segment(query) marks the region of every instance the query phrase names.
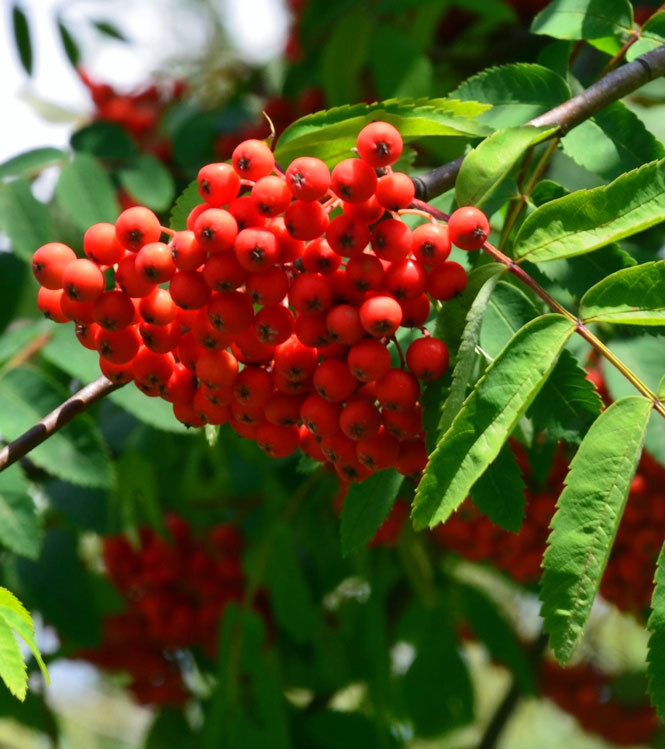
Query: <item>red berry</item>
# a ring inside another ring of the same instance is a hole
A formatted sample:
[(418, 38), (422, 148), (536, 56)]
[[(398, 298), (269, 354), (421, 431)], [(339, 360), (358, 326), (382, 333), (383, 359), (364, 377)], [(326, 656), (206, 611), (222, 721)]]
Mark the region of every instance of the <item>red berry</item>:
[(427, 290), (432, 298), (445, 301), (451, 299), (460, 293), (466, 288), (467, 280), (467, 275), (465, 269), (459, 264), (453, 261), (446, 261), (445, 263), (432, 269), (428, 275)]
[(347, 263), (346, 268), (346, 276), (359, 291), (379, 290), (383, 285), (384, 273), (384, 268), (381, 260), (372, 254), (365, 252), (351, 258)]
[(415, 187), (413, 182), (409, 176), (400, 172), (395, 172), (379, 178), (376, 189), (376, 198), (380, 205), (391, 211), (396, 211), (409, 207), (415, 196)]
[(159, 241), (161, 234), (161, 227), (158, 217), (146, 207), (136, 206), (122, 212), (115, 223), (115, 231), (118, 242), (127, 250), (137, 252), (145, 244)]
[(196, 271), (186, 271), (182, 270), (175, 273), (171, 279), (169, 286), (169, 292), (175, 304), (179, 307), (186, 310), (198, 310), (205, 306), (210, 297), (210, 288), (205, 281), (203, 274)]
[(376, 396), (384, 409), (396, 411), (405, 411), (411, 409), (416, 403), (420, 394), (419, 384), (412, 374), (396, 368), (391, 368), (376, 384)]
[(403, 315), (401, 325), (403, 327), (421, 327), (425, 324), (429, 317), (430, 311), (430, 300), (426, 293), (424, 293), (413, 299), (403, 300), (399, 300)]
[(392, 336), (400, 325), (402, 317), (402, 311), (400, 305), (394, 298), (387, 296), (376, 296), (368, 299), (363, 303), (359, 310), (360, 321), (364, 329), (371, 335), (377, 338)]
[(397, 263), (392, 263), (386, 271), (385, 276), (385, 287), (398, 301), (417, 298), (425, 291), (427, 284), (427, 274), (424, 267), (416, 261), (408, 259)]
[(140, 348), (133, 360), (132, 365), (132, 369), (135, 381), (139, 384), (145, 385), (150, 388), (155, 387), (164, 387), (171, 376), (173, 372), (175, 364), (174, 358), (171, 354), (161, 353), (156, 353), (145, 347)]
[(366, 201), (358, 203), (351, 203), (343, 202), (342, 207), (345, 215), (363, 222), (368, 225), (376, 223), (383, 216), (385, 211), (384, 207), (379, 204), (374, 195)]
[(244, 141), (235, 148), (232, 155), (232, 162), (234, 170), (243, 178), (249, 180), (256, 181), (268, 175), (273, 171), (275, 162), (272, 152), (266, 144), (259, 140), (253, 139), (249, 139)]
[(49, 289), (45, 287), (41, 287), (38, 292), (37, 297), (37, 306), (44, 316), (54, 322), (59, 323), (68, 322), (70, 318), (64, 313), (61, 304), (61, 299), (64, 295), (63, 289)]
[(165, 325), (175, 320), (177, 312), (177, 307), (168, 290), (160, 288), (155, 288), (147, 297), (143, 297), (139, 304), (139, 313), (145, 322), (156, 325)]
[(278, 426), (267, 421), (265, 421), (258, 427), (256, 435), (256, 440), (260, 448), (272, 458), (282, 458), (287, 456), (294, 452), (299, 446), (300, 442), (300, 433), (297, 426)]
[(141, 344), (141, 338), (135, 326), (129, 326), (119, 331), (107, 331), (102, 328), (98, 328), (95, 335), (95, 344), (102, 357), (115, 364), (124, 364), (130, 361), (136, 354)]
[(174, 403), (191, 403), (196, 391), (197, 380), (195, 375), (191, 370), (181, 363), (175, 363), (172, 373), (163, 388), (162, 397), (169, 402)]
[(331, 188), (336, 196), (349, 203), (360, 203), (366, 201), (374, 194), (377, 183), (377, 178), (374, 169), (360, 159), (350, 158), (338, 163), (333, 169), (331, 175)]
[(239, 263), (234, 253), (230, 252), (212, 254), (205, 263), (203, 267), (202, 274), (204, 279), (210, 288), (216, 291), (229, 291), (234, 290), (243, 285), (248, 280), (248, 273)]
[(234, 245), (234, 251), (239, 264), (249, 272), (258, 272), (266, 270), (275, 264), (279, 258), (279, 245), (274, 234), (264, 229), (248, 228), (239, 232)]
[(332, 302), (332, 290), (329, 278), (318, 273), (304, 273), (294, 280), (289, 291), (289, 303), (298, 314), (308, 316), (317, 315), (329, 309)]
[(365, 467), (372, 471), (382, 470), (393, 466), (399, 455), (400, 448), (399, 442), (382, 428), (373, 436), (361, 439), (358, 443), (357, 448), (357, 458)]
[(292, 236), (287, 229), (284, 218), (280, 216), (270, 220), (265, 228), (272, 233), (277, 238), (280, 250), (279, 257), (280, 263), (291, 263), (296, 261), (303, 253), (305, 246), (305, 242)]
[(394, 466), (398, 472), (406, 476), (419, 476), (425, 468), (428, 460), (427, 449), (422, 439), (414, 439), (403, 442), (400, 446), (400, 453), (394, 464)]
[(302, 262), (305, 270), (314, 273), (320, 273), (324, 275), (329, 275), (335, 272), (341, 263), (341, 259), (340, 255), (333, 251), (327, 240), (322, 237), (310, 242), (305, 248), (302, 253)]
[(215, 294), (208, 305), (208, 319), (215, 329), (226, 334), (235, 335), (243, 332), (249, 328), (254, 318), (254, 311), (251, 299), (241, 292), (233, 291)]
[(133, 322), (135, 315), (135, 308), (131, 299), (125, 292), (118, 290), (113, 290), (102, 293), (94, 302), (92, 310), (92, 316), (96, 323), (107, 330), (119, 330), (128, 326)]
[(116, 230), (114, 225), (109, 223), (97, 223), (88, 228), (84, 234), (83, 243), (83, 248), (86, 255), (97, 264), (102, 265), (113, 265), (119, 262), (124, 255), (125, 250), (116, 238)]
[(230, 387), (234, 384), (238, 374), (238, 363), (235, 357), (230, 353), (226, 351), (210, 351), (202, 354), (198, 359), (196, 365), (196, 373), (200, 380), (210, 387), (219, 387), (221, 388)]
[(164, 243), (158, 242), (145, 244), (136, 255), (135, 268), (138, 274), (145, 280), (150, 283), (159, 284), (168, 281), (176, 271), (171, 254), (170, 248)]
[(177, 269), (190, 271), (195, 270), (201, 266), (206, 260), (206, 249), (200, 246), (193, 231), (186, 230), (177, 232), (174, 235), (169, 246), (172, 259)]
[(271, 423), (281, 426), (297, 425), (300, 420), (300, 410), (303, 400), (302, 396), (279, 393), (275, 393), (269, 399), (264, 408), (265, 417)]
[(380, 379), (389, 371), (391, 364), (390, 354), (385, 345), (374, 339), (365, 339), (352, 346), (347, 357), (347, 364), (354, 377), (362, 382), (369, 382)]
[(82, 303), (95, 301), (104, 291), (105, 281), (103, 273), (95, 263), (85, 257), (70, 262), (62, 272), (62, 283), (65, 294), (74, 300)]
[(117, 384), (125, 384), (132, 381), (133, 377), (133, 371), (131, 361), (121, 364), (116, 364), (101, 356), (99, 362), (99, 366), (102, 373), (106, 378)]
[(389, 166), (399, 159), (403, 149), (402, 137), (396, 128), (387, 122), (374, 122), (364, 127), (360, 132), (357, 139), (357, 149), (361, 158), (372, 167), (377, 168)]
[(353, 393), (357, 386), (357, 381), (348, 369), (346, 362), (340, 359), (328, 359), (319, 364), (314, 374), (313, 380), (316, 391), (325, 399), (331, 402), (336, 403), (344, 401)]
[(232, 201), (238, 194), (240, 187), (240, 179), (232, 166), (225, 163), (212, 163), (201, 168), (198, 173), (198, 187), (200, 195), (210, 206), (219, 207)]
[(412, 373), (418, 378), (428, 382), (437, 379), (443, 375), (449, 366), (449, 353), (446, 344), (440, 339), (430, 336), (414, 340), (409, 346), (406, 355), (407, 364)]
[(326, 164), (317, 158), (309, 157), (301, 157), (294, 160), (286, 170), (286, 183), (294, 197), (299, 200), (308, 202), (315, 201), (325, 196), (330, 186), (330, 173)]
[(60, 307), (62, 312), (68, 320), (73, 320), (78, 323), (88, 324), (93, 322), (93, 302), (86, 302), (82, 303), (71, 299), (63, 292), (60, 296)]
[(298, 339), (306, 346), (314, 348), (318, 348), (326, 345), (331, 342), (331, 339), (326, 320), (326, 314), (318, 314), (320, 315), (308, 316), (299, 315), (296, 320), (295, 325), (295, 333)]
[(378, 223), (371, 234), (371, 246), (378, 258), (392, 262), (399, 262), (403, 260), (412, 252), (412, 233), (409, 227), (401, 221), (396, 219), (387, 219)]
[(231, 249), (238, 234), (238, 223), (230, 212), (222, 209), (212, 208), (201, 213), (194, 223), (194, 234), (200, 246), (205, 252), (216, 253), (225, 252)]
[(274, 266), (267, 270), (259, 273), (250, 273), (245, 288), (245, 293), (249, 296), (254, 304), (260, 304), (264, 306), (268, 306), (280, 303), (287, 294), (289, 287), (289, 278), (286, 272), (281, 268)]
[(273, 392), (273, 380), (271, 375), (263, 368), (254, 366), (246, 366), (239, 374), (235, 382), (233, 389), (233, 393), (236, 401), (242, 404), (252, 406), (265, 406)]
[(147, 296), (155, 289), (155, 284), (149, 282), (136, 271), (136, 254), (128, 252), (119, 263), (115, 274), (116, 284), (132, 298), (141, 298)]
[(293, 238), (306, 241), (315, 239), (321, 236), (327, 230), (329, 223), (329, 218), (328, 214), (321, 204), (317, 202), (306, 202), (298, 200), (294, 202), (287, 208), (284, 218), (286, 227), (289, 233)]
[(65, 268), (78, 258), (71, 248), (61, 243), (53, 242), (42, 246), (35, 251), (32, 260), (32, 269), (35, 277), (42, 287), (53, 290), (62, 288), (62, 278)]
[(472, 251), (480, 249), (487, 239), (490, 229), (487, 218), (482, 211), (472, 206), (459, 208), (451, 215), (448, 224), (448, 228), (450, 239), (456, 246), (463, 250)]
[(252, 328), (256, 337), (262, 344), (269, 345), (278, 345), (286, 341), (293, 333), (295, 321), (292, 312), (286, 307), (279, 304), (261, 308), (256, 314)]
[(344, 214), (342, 214), (331, 221), (326, 234), (326, 238), (331, 248), (339, 255), (343, 257), (352, 257), (362, 253), (369, 243), (370, 237), (370, 231), (366, 224)]
[(182, 335), (181, 327), (177, 322), (173, 322), (166, 325), (154, 325), (144, 322), (138, 325), (139, 332), (144, 343), (151, 351), (162, 354), (173, 351), (177, 346)]
[(192, 332), (195, 339), (199, 346), (209, 351), (218, 351), (228, 347), (233, 340), (233, 336), (225, 332), (216, 329), (209, 321), (207, 308), (203, 308), (198, 311), (192, 326)]
[(339, 431), (339, 421), (342, 410), (341, 404), (329, 402), (317, 394), (312, 394), (303, 401), (300, 411), (300, 415), (303, 422), (312, 433), (318, 436), (323, 437), (333, 435)]
[(370, 438), (377, 434), (382, 422), (380, 413), (377, 407), (370, 402), (363, 400), (358, 400), (350, 403), (345, 406), (340, 417), (340, 426), (341, 430), (346, 436), (355, 441)]
[(280, 373), (287, 379), (294, 381), (302, 381), (310, 378), (315, 371), (318, 361), (318, 356), (315, 349), (304, 344), (293, 334), (275, 349), (274, 356), (274, 365), (275, 371)]
[(327, 313), (326, 322), (333, 341), (349, 346), (354, 344), (366, 336), (365, 330), (361, 324), (358, 312), (356, 308), (350, 305), (337, 305)]
[(251, 191), (251, 196), (255, 201), (260, 214), (267, 217), (274, 217), (281, 213), (287, 208), (291, 201), (292, 195), (284, 180), (280, 177), (274, 176), (266, 176), (257, 181)]
[(448, 227), (438, 224), (428, 223), (419, 226), (413, 231), (412, 238), (412, 251), (414, 256), (422, 263), (427, 266), (438, 266), (443, 264), (449, 256), (451, 249), (451, 244), (448, 233)]
[(237, 198), (228, 205), (228, 211), (235, 220), (239, 231), (248, 228), (265, 228), (267, 221), (266, 217), (262, 216), (256, 203), (250, 195), (244, 195)]

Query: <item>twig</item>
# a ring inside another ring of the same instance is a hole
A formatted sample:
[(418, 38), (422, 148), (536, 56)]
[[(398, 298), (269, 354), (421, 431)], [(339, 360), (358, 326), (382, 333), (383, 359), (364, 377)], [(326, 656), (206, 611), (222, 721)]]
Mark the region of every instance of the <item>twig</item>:
[(70, 398), (61, 404), (49, 414), (23, 434), (0, 450), (0, 472), (8, 467), (21, 458), (67, 424), (77, 415), (105, 396), (122, 386), (109, 380), (102, 376), (80, 390)]
[[(560, 137), (610, 104), (615, 102), (649, 82), (665, 73), (665, 45), (662, 46), (609, 73), (600, 80), (581, 93), (551, 110), (531, 120), (527, 124), (535, 127), (552, 126), (558, 127), (550, 137)], [(414, 178), (417, 198), (424, 200), (428, 200), (444, 192), (452, 187), (465, 157), (464, 156), (437, 168), (427, 174)]]

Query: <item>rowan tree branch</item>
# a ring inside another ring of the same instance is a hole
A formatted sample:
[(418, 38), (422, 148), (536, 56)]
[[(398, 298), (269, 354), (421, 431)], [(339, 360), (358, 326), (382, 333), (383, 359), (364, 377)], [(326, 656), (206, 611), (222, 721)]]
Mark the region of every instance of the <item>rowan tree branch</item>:
[[(609, 73), (581, 93), (551, 110), (525, 123), (534, 127), (553, 126), (558, 127), (549, 137), (560, 137), (604, 108), (636, 90), (650, 81), (665, 74), (665, 44), (656, 49)], [(453, 187), (465, 156), (462, 157), (434, 169), (427, 174), (414, 178), (417, 199), (427, 201)]]
[(102, 376), (80, 390), (23, 434), (0, 450), (0, 472), (21, 458), (67, 424), (76, 416), (107, 395), (123, 385), (115, 383)]

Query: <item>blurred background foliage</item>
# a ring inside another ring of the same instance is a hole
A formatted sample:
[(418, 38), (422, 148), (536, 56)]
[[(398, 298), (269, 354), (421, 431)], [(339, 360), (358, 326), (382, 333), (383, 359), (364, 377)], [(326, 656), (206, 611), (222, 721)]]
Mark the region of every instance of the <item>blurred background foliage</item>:
[[(399, 503), (371, 548), (343, 559), (339, 550), (337, 481), (300, 458), (272, 461), (227, 429), (211, 447), (203, 431), (185, 432), (166, 403), (127, 388), (116, 392), (0, 477), (1, 579), (35, 614), (54, 685), (46, 689), (35, 674), (26, 703), (20, 704), (0, 687), (0, 740), (5, 746), (130, 747), (397, 747), (457, 749), (477, 746), (491, 716), (513, 680), (524, 697), (498, 744), (506, 749), (665, 744), (644, 693), (645, 632), (638, 622), (606, 602), (598, 603), (576, 665), (562, 677), (554, 666), (531, 668), (539, 629), (535, 579), (523, 574), (527, 553), (536, 553), (547, 521), (530, 516), (519, 541), (470, 525), (469, 546), (411, 532)], [(82, 232), (95, 221), (113, 221), (121, 209), (141, 202), (168, 223), (170, 207), (205, 162), (226, 160), (241, 139), (281, 134), (296, 119), (324, 108), (391, 98), (451, 97), (483, 101), (489, 78), (463, 82), (483, 69), (514, 63), (538, 63), (561, 75), (556, 85), (524, 96), (517, 113), (510, 93), (478, 121), (492, 128), (525, 121), (595, 80), (621, 45), (610, 37), (589, 45), (530, 34), (529, 25), (542, 0), (305, 0), (228, 3), (200, 0), (145, 3), (125, 14), (124, 3), (73, 0), (67, 3), (5, 3), (3, 38), (29, 79), (46, 60), (43, 49), (68, 60), (87, 102), (78, 112), (58, 101), (58, 89), (45, 95), (26, 82), (21, 99), (41, 117), (70, 130), (68, 139), (17, 154), (9, 137), (3, 145), (8, 157), (0, 165), (0, 434), (10, 440), (97, 373), (95, 357), (79, 346), (71, 332), (39, 319), (29, 261), (36, 246), (57, 239), (82, 252)], [(571, 190), (603, 184), (616, 176), (617, 160), (597, 123), (565, 139), (540, 190)], [(621, 331), (615, 345), (650, 385), (665, 369), (663, 338)], [(415, 172), (458, 157), (479, 139), (461, 136), (421, 140), (407, 155)], [(665, 137), (665, 84), (659, 79), (625, 102), (655, 137)], [(519, 320), (529, 299), (508, 288), (485, 323), (488, 342), (499, 336), (497, 318)], [(528, 455), (534, 477), (531, 497), (547, 494), (550, 510), (556, 493), (543, 485), (553, 456), (533, 444)], [(640, 261), (657, 257), (664, 240), (658, 227), (622, 247)], [(657, 460), (665, 461), (665, 439), (659, 424), (646, 443)], [(203, 579), (225, 591), (205, 615)], [(663, 155), (661, 143), (648, 137), (638, 163)], [(221, 557), (215, 542), (231, 525), (238, 535)], [(128, 85), (121, 77), (134, 58), (145, 79)], [(555, 277), (542, 282), (572, 295), (570, 279)], [(495, 561), (515, 543), (514, 570)], [(607, 372), (610, 395), (617, 398), (624, 384)], [(495, 566), (482, 564), (483, 533), (497, 540), (484, 551)], [(212, 640), (191, 635), (206, 617)], [(636, 22), (649, 18), (656, 6), (635, 7)], [(45, 28), (54, 42), (40, 47)]]

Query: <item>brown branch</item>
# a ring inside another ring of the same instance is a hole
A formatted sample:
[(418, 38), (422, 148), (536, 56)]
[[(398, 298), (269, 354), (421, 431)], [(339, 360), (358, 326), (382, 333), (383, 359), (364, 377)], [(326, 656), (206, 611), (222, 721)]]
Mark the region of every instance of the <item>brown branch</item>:
[[(527, 124), (535, 127), (552, 126), (558, 127), (549, 137), (560, 137), (604, 108), (665, 73), (665, 45), (662, 46), (609, 73), (597, 82), (581, 93), (551, 110), (531, 120)], [(413, 180), (416, 188), (416, 195), (419, 199), (428, 200), (450, 189), (454, 184), (465, 156), (443, 165)]]
[(109, 380), (102, 376), (80, 390), (23, 434), (0, 450), (0, 472), (21, 458), (67, 424), (76, 416), (107, 395), (122, 386)]

